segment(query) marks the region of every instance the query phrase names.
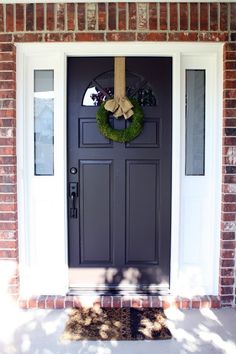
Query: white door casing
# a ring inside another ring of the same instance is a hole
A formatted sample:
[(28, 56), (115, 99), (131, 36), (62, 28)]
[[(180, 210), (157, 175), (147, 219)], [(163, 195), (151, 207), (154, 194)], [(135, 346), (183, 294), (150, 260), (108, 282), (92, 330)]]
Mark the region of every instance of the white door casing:
[[(17, 163), (18, 185), (19, 241), (21, 295), (25, 296), (45, 294), (52, 295), (65, 295), (68, 290), (67, 229), (66, 138), (66, 56), (113, 56), (117, 55), (132, 56), (171, 56), (173, 60), (173, 116), (172, 139), (172, 202), (171, 267), (171, 292), (178, 295), (207, 294), (217, 294), (219, 253), (221, 180), (221, 124), (222, 90), (222, 44), (181, 43), (60, 43), (17, 44)], [(205, 157), (206, 175), (199, 177), (184, 175), (185, 157), (185, 69), (200, 69), (206, 69), (206, 153)], [(54, 176), (34, 176), (33, 72), (37, 69), (54, 69), (55, 104), (54, 123), (54, 159), (55, 171)]]

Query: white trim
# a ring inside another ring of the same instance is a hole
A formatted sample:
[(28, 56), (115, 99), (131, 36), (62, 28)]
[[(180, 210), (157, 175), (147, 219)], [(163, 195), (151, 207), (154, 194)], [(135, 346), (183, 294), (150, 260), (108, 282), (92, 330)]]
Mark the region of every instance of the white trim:
[[(28, 242), (30, 241), (27, 228), (27, 210), (25, 198), (25, 179), (27, 171), (25, 168), (27, 162), (24, 158), (26, 151), (24, 144), (24, 118), (25, 114), (24, 109), (26, 94), (24, 90), (26, 83), (25, 75), (26, 61), (28, 57), (35, 58), (36, 61), (43, 57), (47, 57), (49, 61), (51, 57), (58, 56), (57, 65), (60, 66), (60, 84), (58, 88), (61, 107), (60, 115), (63, 121), (60, 132), (63, 146), (62, 156), (63, 171), (61, 176), (64, 180), (63, 189), (59, 192), (63, 195), (64, 201), (64, 205), (66, 205), (66, 168), (65, 164), (66, 158), (66, 98), (65, 94), (66, 90), (66, 56), (113, 56), (117, 55), (132, 56), (136, 55), (145, 56), (171, 56), (173, 60), (173, 131), (172, 158), (172, 230), (171, 253), (171, 292), (175, 293), (178, 288), (178, 282), (180, 258), (179, 248), (180, 242), (179, 236), (180, 232), (180, 212), (181, 208), (180, 201), (181, 169), (181, 123), (180, 97), (181, 89), (181, 59), (183, 55), (206, 56), (217, 57), (217, 68), (219, 88), (215, 93), (218, 99), (222, 85), (222, 49), (223, 45), (218, 43), (159, 43), (155, 42), (145, 43), (132, 42), (106, 43), (86, 42), (84, 43), (33, 43), (17, 44), (17, 145), (18, 165), (19, 219), (20, 261), (21, 265), (29, 265), (30, 254), (27, 259)], [(217, 149), (219, 156), (217, 163), (216, 170), (220, 177), (221, 150), (221, 102), (218, 111), (216, 114), (218, 125), (216, 135), (217, 144)], [(64, 214), (65, 221), (60, 241), (64, 246), (63, 266), (66, 270), (67, 258), (67, 229), (65, 213)], [(216, 220), (220, 219), (220, 178), (215, 180), (215, 192), (217, 204), (216, 213)], [(217, 250), (217, 255), (214, 261), (214, 269), (218, 271), (219, 253), (219, 222), (216, 221), (215, 229), (216, 241), (214, 246)], [(53, 290), (51, 287), (51, 293), (65, 294), (68, 287), (67, 278), (63, 276), (61, 280), (61, 285)], [(214, 286), (211, 293), (217, 294), (217, 282), (216, 275), (213, 280)], [(23, 270), (20, 278), (27, 278)], [(43, 284), (39, 293), (45, 293)]]

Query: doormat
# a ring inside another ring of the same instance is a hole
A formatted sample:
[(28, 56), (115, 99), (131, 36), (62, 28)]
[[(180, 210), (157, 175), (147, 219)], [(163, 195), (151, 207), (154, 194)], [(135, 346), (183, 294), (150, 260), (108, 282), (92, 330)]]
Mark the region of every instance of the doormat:
[(69, 318), (62, 336), (62, 340), (159, 340), (170, 339), (172, 336), (170, 331), (166, 325), (166, 317), (162, 308), (142, 308), (138, 309), (134, 308), (106, 308), (95, 307), (91, 308), (81, 308), (73, 309), (69, 316)]

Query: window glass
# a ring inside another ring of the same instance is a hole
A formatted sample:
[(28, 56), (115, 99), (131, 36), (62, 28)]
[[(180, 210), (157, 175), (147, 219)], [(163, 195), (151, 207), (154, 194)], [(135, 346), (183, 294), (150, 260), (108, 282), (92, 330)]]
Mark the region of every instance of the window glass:
[[(83, 96), (82, 106), (100, 106), (105, 100), (114, 95), (114, 71), (110, 71), (103, 73), (92, 80), (87, 87)], [(136, 98), (141, 106), (157, 106), (157, 100), (153, 91), (151, 87), (148, 83), (144, 78), (136, 74), (127, 71), (126, 76), (126, 96)]]
[(186, 70), (186, 98), (185, 107), (186, 129), (186, 135), (185, 168), (185, 175), (205, 175), (205, 70)]
[(54, 175), (54, 74), (53, 70), (35, 70), (34, 73), (34, 171), (35, 175)]

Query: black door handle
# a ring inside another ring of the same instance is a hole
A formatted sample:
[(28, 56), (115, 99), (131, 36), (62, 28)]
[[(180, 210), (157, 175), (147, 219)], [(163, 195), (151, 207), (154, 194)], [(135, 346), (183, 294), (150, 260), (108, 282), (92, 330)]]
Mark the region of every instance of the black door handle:
[(77, 218), (77, 211), (76, 204), (76, 200), (78, 193), (77, 183), (70, 183), (69, 186), (69, 196), (71, 200), (72, 204), (72, 206), (70, 208), (70, 217), (73, 218)]

